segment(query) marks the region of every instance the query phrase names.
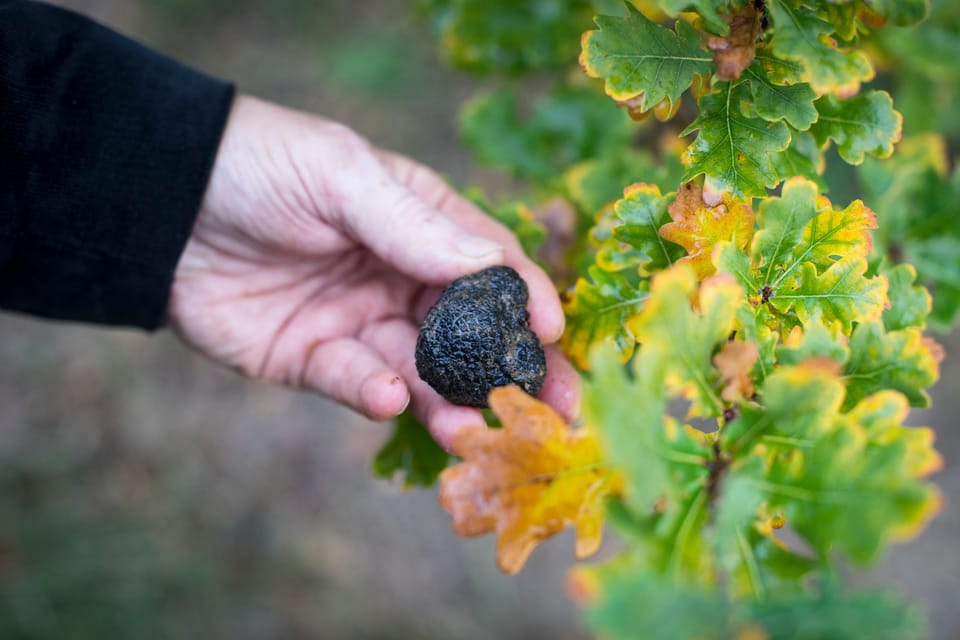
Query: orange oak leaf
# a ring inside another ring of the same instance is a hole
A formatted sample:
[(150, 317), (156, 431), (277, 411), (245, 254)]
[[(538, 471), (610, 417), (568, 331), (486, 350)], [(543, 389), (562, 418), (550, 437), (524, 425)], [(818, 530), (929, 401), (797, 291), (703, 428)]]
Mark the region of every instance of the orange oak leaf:
[(730, 16), (730, 34), (725, 37), (714, 36), (709, 39), (707, 45), (714, 54), (714, 61), (717, 66), (716, 77), (721, 80), (734, 80), (740, 77), (743, 71), (752, 64), (755, 58), (756, 43), (761, 32), (762, 14), (756, 8), (756, 4), (751, 2), (742, 9)]
[(615, 473), (601, 465), (601, 455), (595, 435), (589, 430), (571, 428), (547, 405), (534, 399), (515, 386), (496, 388), (490, 394), (488, 403), (503, 425), (502, 429), (474, 426), (463, 429), (455, 438), (452, 450), (465, 461), (444, 471), (440, 479), (440, 505), (453, 516), (454, 531), (460, 536), (474, 536), (495, 531), (497, 536), (496, 563), (501, 570), (510, 575), (518, 572), (538, 543), (572, 525), (576, 530), (576, 558), (582, 559), (596, 552), (602, 539), (603, 499), (615, 490), (618, 482)]
[(722, 399), (731, 403), (736, 403), (746, 398), (752, 397), (754, 393), (753, 378), (751, 374), (752, 368), (758, 357), (759, 353), (758, 345), (751, 342), (726, 342), (712, 360), (720, 374), (720, 381), (722, 386), (721, 395)]
[(702, 186), (692, 181), (681, 186), (674, 201), (668, 208), (672, 221), (663, 225), (658, 232), (661, 237), (685, 248), (688, 254), (678, 261), (687, 262), (693, 267), (700, 281), (716, 271), (710, 256), (717, 243), (724, 240), (730, 241), (741, 249), (745, 248), (754, 232), (754, 214), (749, 202), (725, 199), (717, 204), (705, 203)]

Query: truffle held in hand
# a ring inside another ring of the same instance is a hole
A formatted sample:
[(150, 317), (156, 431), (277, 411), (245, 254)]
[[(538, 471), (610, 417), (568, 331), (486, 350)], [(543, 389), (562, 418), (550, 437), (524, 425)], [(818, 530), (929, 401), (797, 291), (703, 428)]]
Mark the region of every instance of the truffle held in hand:
[(533, 396), (542, 388), (546, 372), (545, 354), (537, 336), (529, 327), (527, 310), (528, 290), (525, 282), (511, 267), (494, 266), (473, 274), (456, 279), (444, 291), (428, 312), (421, 327), (416, 347), (416, 365), (420, 377), (452, 404), (486, 408), (488, 394), (495, 387), (515, 384)]

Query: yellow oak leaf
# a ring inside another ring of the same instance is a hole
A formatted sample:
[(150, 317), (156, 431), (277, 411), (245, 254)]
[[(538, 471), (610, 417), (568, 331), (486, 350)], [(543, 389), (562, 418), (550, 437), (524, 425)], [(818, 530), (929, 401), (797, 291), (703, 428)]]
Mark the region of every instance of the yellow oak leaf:
[(672, 221), (663, 225), (658, 232), (662, 238), (686, 248), (687, 254), (677, 262), (687, 262), (695, 271), (699, 281), (715, 272), (711, 256), (714, 248), (720, 241), (730, 241), (741, 249), (745, 248), (754, 232), (754, 214), (749, 202), (725, 198), (722, 202), (711, 206), (704, 202), (702, 186), (692, 181), (681, 186), (674, 201), (668, 208)]
[(538, 543), (572, 525), (576, 530), (576, 558), (582, 559), (596, 552), (602, 542), (603, 499), (618, 489), (620, 481), (613, 471), (601, 465), (601, 451), (592, 431), (569, 427), (549, 406), (531, 397), (515, 386), (496, 388), (490, 394), (488, 403), (503, 425), (502, 429), (473, 426), (463, 429), (454, 440), (453, 451), (465, 461), (444, 471), (440, 479), (440, 505), (453, 516), (454, 531), (460, 536), (475, 536), (495, 531), (497, 536), (496, 562), (499, 568), (509, 575), (518, 572)]

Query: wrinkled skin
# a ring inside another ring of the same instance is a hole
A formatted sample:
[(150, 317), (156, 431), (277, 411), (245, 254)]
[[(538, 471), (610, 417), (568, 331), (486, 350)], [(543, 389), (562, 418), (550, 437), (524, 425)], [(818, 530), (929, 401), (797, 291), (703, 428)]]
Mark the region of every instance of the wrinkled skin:
[(456, 280), (447, 287), (427, 314), (420, 331), (416, 353), (416, 363), (419, 376), (452, 404), (486, 408), (488, 395), (493, 388), (515, 384), (532, 396), (539, 392), (546, 376), (546, 364), (544, 352), (535, 333), (529, 327), (526, 306), (528, 298), (527, 285), (511, 267), (496, 266)]
[(514, 268), (529, 286), (530, 325), (545, 345), (550, 372), (539, 397), (569, 418), (578, 412), (580, 379), (554, 345), (563, 330), (563, 315), (556, 292), (548, 277), (524, 254), (513, 235), (447, 186), (435, 173), (405, 157), (380, 150), (343, 125), (240, 95), (234, 104), (195, 227), (176, 271), (168, 312), (172, 326), (184, 340), (219, 363), (259, 379), (318, 392), (377, 420), (390, 418), (409, 406), (441, 445), (448, 446), (462, 427), (484, 423), (478, 410), (449, 403), (419, 378), (413, 361), (418, 328), (428, 308), (452, 280), (492, 265), (504, 263)]

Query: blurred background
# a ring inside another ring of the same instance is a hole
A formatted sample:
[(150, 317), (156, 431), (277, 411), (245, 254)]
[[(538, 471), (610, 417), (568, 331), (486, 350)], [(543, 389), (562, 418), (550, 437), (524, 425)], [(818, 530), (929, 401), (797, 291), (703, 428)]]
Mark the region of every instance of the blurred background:
[[(390, 431), (389, 425), (370, 423), (321, 399), (243, 380), (197, 357), (165, 332), (154, 336), (51, 323), (0, 314), (0, 638), (405, 638), (403, 639), (584, 638), (562, 584), (572, 557), (572, 536), (563, 535), (539, 548), (519, 577), (502, 577), (493, 565), (493, 539), (456, 539), (433, 491), (403, 489), (370, 475), (369, 461)], [(481, 183), (492, 191), (510, 186), (499, 175), (474, 169), (458, 142), (454, 118), (460, 103), (472, 94), (475, 82), (440, 65), (429, 30), (410, 16), (408, 1), (380, 0), (58, 0), (58, 4), (80, 11), (202, 70), (235, 81), (241, 91), (343, 121), (381, 146), (402, 151), (432, 166), (458, 184)], [(960, 338), (940, 336), (948, 352), (931, 410), (914, 412), (911, 423), (934, 425), (946, 466), (935, 478), (947, 499), (943, 513), (917, 541), (893, 547), (879, 567), (855, 580), (892, 586), (928, 610), (932, 637), (960, 639), (960, 520), (953, 496), (960, 492), (960, 434), (953, 418), (960, 414)]]

